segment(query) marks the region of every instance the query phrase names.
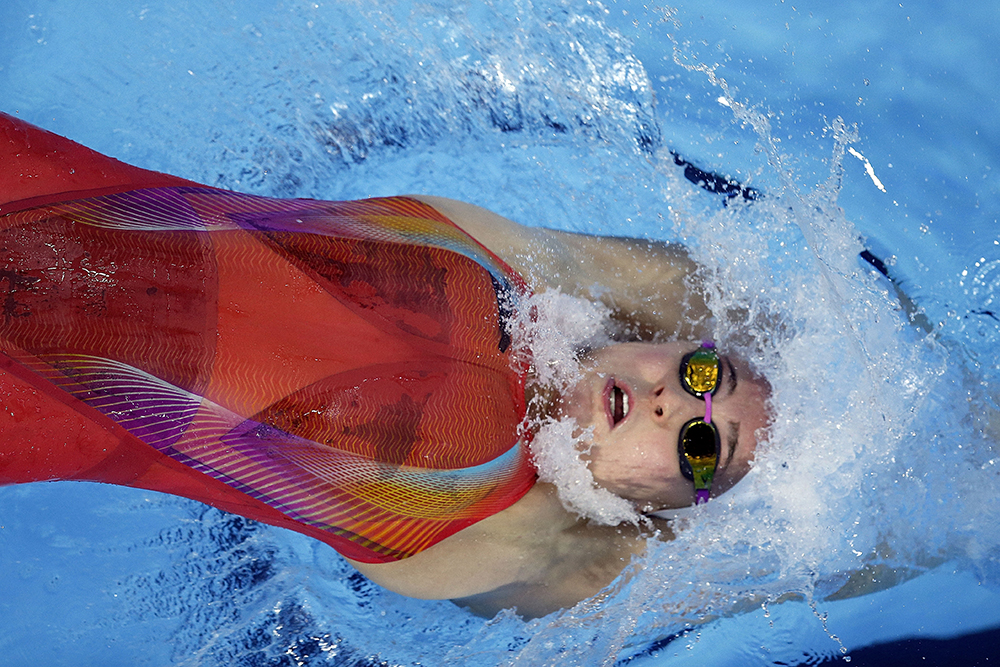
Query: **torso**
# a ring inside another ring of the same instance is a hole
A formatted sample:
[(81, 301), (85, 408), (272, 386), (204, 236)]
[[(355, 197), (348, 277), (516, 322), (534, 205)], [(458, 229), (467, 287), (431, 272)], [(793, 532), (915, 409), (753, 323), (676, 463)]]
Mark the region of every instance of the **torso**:
[[(534, 473), (517, 429), (524, 415), (523, 378), (513, 369), (504, 300), (516, 298), (519, 278), (428, 205), (406, 198), (341, 203), (268, 200), (203, 188), (140, 190), (46, 206), (13, 213), (0, 220), (0, 242), (5, 247), (8, 315), (0, 328), (3, 352), (49, 396), (67, 396), (106, 428), (124, 428), (136, 453), (149, 447), (199, 477), (203, 473), (228, 486), (242, 513), (264, 521), (305, 528), (356, 561), (387, 562), (413, 555), (517, 501), (534, 484)], [(86, 461), (73, 477), (177, 492), (178, 485), (164, 486), (165, 471), (151, 476), (147, 458), (125, 465)], [(184, 495), (219, 505), (217, 496), (190, 491)], [(288, 518), (275, 521), (272, 511), (255, 509), (248, 496)], [(0, 448), (0, 482), (9, 456)], [(30, 438), (36, 448), (44, 446), (36, 431)]]
[[(514, 605), (525, 615), (540, 615), (593, 595), (610, 582), (645, 545), (637, 527), (596, 527), (563, 510), (551, 486), (536, 483), (521, 499), (406, 559), (381, 565), (358, 563), (358, 567), (395, 590), (417, 596), (456, 598), (482, 614)], [(159, 360), (184, 359), (192, 363), (146, 369), (167, 376), (174, 384), (243, 419), (266, 410), (283, 393), (314, 384), (323, 373), (324, 353), (313, 349), (321, 334), (326, 305), (314, 302), (312, 292), (283, 293), (303, 277), (297, 271), (279, 267), (260, 294), (243, 293), (239, 280), (220, 286), (233, 291), (232, 310), (223, 321), (221, 358), (190, 355), (200, 347), (197, 309), (186, 313), (195, 325), (190, 336), (156, 341)], [(52, 450), (0, 451), (0, 483), (57, 478), (94, 479), (171, 492), (323, 538), (323, 531), (312, 526), (302, 527), (277, 510), (206, 475), (185, 476), (186, 466), (152, 448), (140, 457), (136, 437), (79, 397), (39, 391), (47, 381), (7, 358), (0, 370), (0, 378), (17, 391), (19, 415), (38, 420), (31, 401), (44, 400), (45, 423), (25, 430), (25, 422), (1, 424), (19, 438), (43, 435), (54, 443)], [(628, 312), (655, 311), (656, 316), (641, 326), (676, 332), (677, 322), (700, 317), (677, 309), (681, 303), (701, 305), (687, 297), (685, 279), (693, 267), (679, 247), (624, 239), (601, 239), (524, 227), (477, 207), (435, 197), (420, 197), (509, 263), (542, 290), (548, 276), (562, 276), (564, 291), (595, 299), (613, 295), (614, 306)], [(60, 200), (85, 198), (147, 188), (199, 185), (127, 165), (0, 113), (0, 214)], [(283, 350), (261, 356), (267, 345), (254, 337), (280, 333), (288, 318), (267, 317), (271, 310), (297, 300), (303, 322), (314, 322)], [(136, 304), (158, 313), (156, 301), (165, 295), (150, 284), (135, 292)], [(291, 384), (271, 377), (284, 369), (291, 356), (306, 361)], [(242, 375), (218, 366), (218, 358), (244, 359)], [(18, 299), (12, 299), (7, 319), (19, 317)], [(83, 308), (107, 306), (101, 299), (82, 302)], [(178, 321), (170, 318), (158, 326), (169, 333)], [(93, 456), (107, 456), (105, 464), (88, 467)], [(190, 397), (171, 392), (179, 407)], [(122, 311), (121, 323), (128, 322), (130, 306)], [(250, 323), (264, 317), (261, 329)], [(623, 265), (636, 270), (622, 275)], [(600, 293), (589, 289), (600, 283)]]

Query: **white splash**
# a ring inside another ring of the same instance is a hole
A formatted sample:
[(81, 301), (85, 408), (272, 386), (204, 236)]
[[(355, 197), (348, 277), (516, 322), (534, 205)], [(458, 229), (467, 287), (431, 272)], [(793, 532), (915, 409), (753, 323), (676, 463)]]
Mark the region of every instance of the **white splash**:
[[(587, 347), (607, 345), (608, 310), (588, 300), (567, 295), (558, 290), (549, 290), (529, 297), (521, 310), (515, 337), (519, 350), (530, 350), (531, 383), (545, 396), (562, 395), (582, 377), (578, 354)], [(580, 429), (573, 418), (556, 419), (546, 416), (539, 423), (528, 425), (537, 430), (530, 446), (540, 481), (553, 484), (564, 507), (580, 516), (604, 525), (616, 525), (623, 522), (638, 522), (641, 518), (628, 501), (598, 486), (584, 458), (589, 452), (589, 429)]]
[(572, 417), (558, 421), (552, 420), (545, 423), (540, 427), (531, 444), (531, 449), (539, 474), (539, 481), (555, 485), (560, 501), (567, 510), (602, 525), (616, 525), (626, 522), (637, 523), (642, 519), (628, 501), (597, 485), (589, 468), (581, 456), (589, 453), (589, 446), (583, 445), (590, 435), (589, 429), (580, 431)]

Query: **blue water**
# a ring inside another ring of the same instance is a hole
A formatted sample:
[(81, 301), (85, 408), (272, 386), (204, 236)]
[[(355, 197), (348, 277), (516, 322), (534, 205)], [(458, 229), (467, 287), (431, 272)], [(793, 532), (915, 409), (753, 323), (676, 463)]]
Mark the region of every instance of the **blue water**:
[[(947, 638), (1000, 627), (1000, 496), (995, 435), (983, 435), (1000, 386), (1000, 225), (997, 27), (1000, 11), (988, 3), (681, 3), (670, 12), (634, 2), (245, 2), (7, 0), (0, 5), (0, 108), (128, 162), (226, 188), (259, 194), (336, 199), (422, 191), (472, 201), (521, 222), (589, 232), (686, 240), (719, 288), (713, 299), (720, 339), (735, 342), (748, 330), (764, 351), (747, 350), (774, 385), (776, 424), (753, 473), (721, 502), (712, 502), (669, 544), (654, 545), (641, 573), (614, 586), (606, 602), (527, 623), (507, 614), (486, 622), (445, 603), (411, 601), (373, 587), (322, 544), (173, 497), (97, 485), (61, 483), (0, 488), (0, 665), (552, 664), (730, 665), (809, 663), (906, 637)], [(672, 163), (670, 149), (768, 194), (752, 206), (727, 206), (686, 182)], [(882, 256), (937, 329), (930, 338), (906, 324), (881, 283), (858, 266), (861, 238)], [(908, 569), (910, 579), (885, 591), (847, 600), (828, 599), (849, 573), (872, 563)], [(883, 192), (846, 147), (867, 158)]]

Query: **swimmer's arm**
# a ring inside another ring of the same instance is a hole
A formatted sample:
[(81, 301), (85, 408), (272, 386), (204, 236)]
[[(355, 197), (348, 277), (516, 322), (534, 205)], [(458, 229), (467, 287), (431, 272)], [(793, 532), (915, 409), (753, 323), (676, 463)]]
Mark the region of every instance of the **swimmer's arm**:
[(562, 508), (551, 486), (539, 483), (515, 505), (466, 529), (434, 546), (405, 560), (383, 564), (351, 563), (363, 574), (379, 585), (405, 596), (423, 599), (450, 599), (479, 615), (490, 616), (505, 608), (515, 608), (524, 617), (536, 617), (571, 606), (598, 593), (615, 579), (637, 554), (644, 552), (645, 542), (633, 527), (594, 527), (568, 514)]
[(616, 318), (636, 328), (635, 334), (645, 338), (657, 332), (692, 335), (698, 332), (686, 325), (706, 320), (707, 310), (700, 292), (689, 289), (690, 279), (697, 267), (681, 245), (641, 239), (593, 236), (521, 225), (480, 207), (440, 197), (415, 196), (437, 209), (522, 274), (537, 291), (547, 288), (559, 288), (563, 292), (601, 302), (611, 309)]

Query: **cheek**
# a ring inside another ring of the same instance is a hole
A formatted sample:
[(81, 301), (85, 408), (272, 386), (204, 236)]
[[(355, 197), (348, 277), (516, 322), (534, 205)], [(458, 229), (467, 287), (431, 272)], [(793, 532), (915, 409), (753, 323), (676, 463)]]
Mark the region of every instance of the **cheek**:
[(694, 500), (692, 484), (680, 474), (675, 454), (671, 456), (661, 445), (645, 447), (640, 443), (626, 450), (595, 446), (592, 451), (591, 471), (598, 485), (611, 492), (636, 504), (640, 511), (683, 507), (691, 504)]
[(609, 438), (599, 439), (595, 441), (591, 450), (592, 469), (596, 480), (599, 474), (610, 479), (659, 480), (679, 476), (679, 465), (676, 454), (676, 447), (672, 447), (663, 437), (644, 437), (640, 434), (627, 434), (631, 437)]

